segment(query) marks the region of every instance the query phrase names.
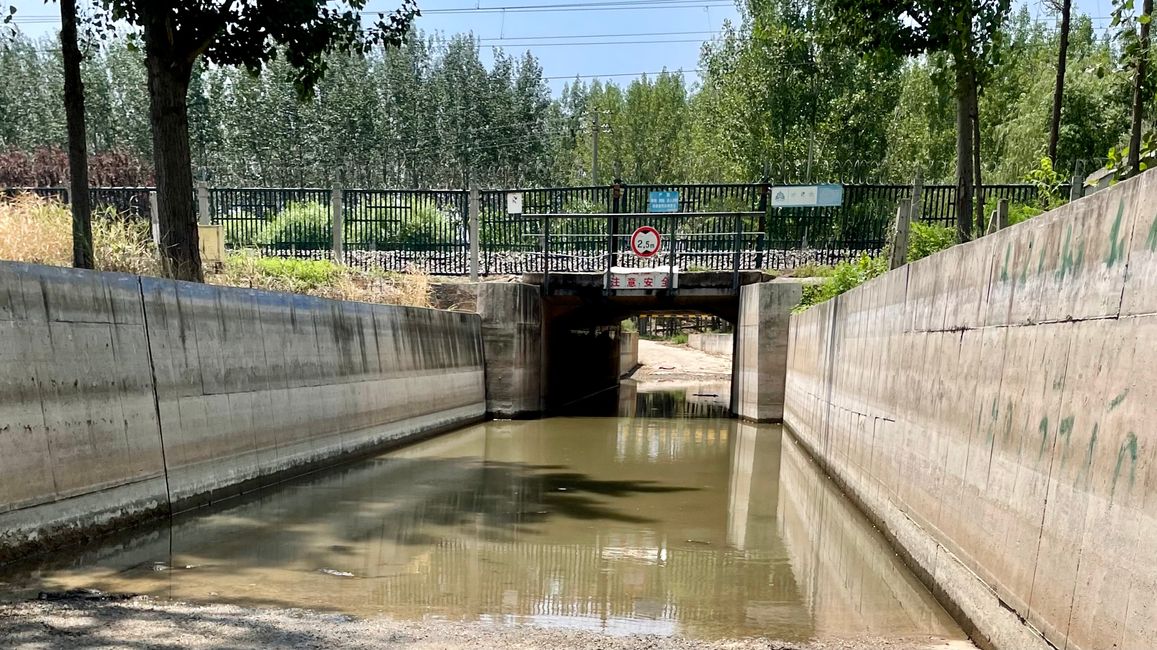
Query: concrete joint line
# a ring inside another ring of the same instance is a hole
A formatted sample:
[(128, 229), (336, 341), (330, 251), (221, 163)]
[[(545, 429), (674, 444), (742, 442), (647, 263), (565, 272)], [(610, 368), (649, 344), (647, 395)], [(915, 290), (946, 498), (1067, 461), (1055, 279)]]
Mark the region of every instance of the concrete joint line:
[(156, 423), (162, 458), (162, 472), (165, 478), (166, 494), (166, 515), (172, 517), (172, 501), (168, 467), (163, 429), (163, 423), (159, 405), (158, 384), (150, 333), (142, 278), (137, 275), (137, 282), (140, 300), (146, 346), (146, 352), (150, 373), (150, 382), (156, 418)]

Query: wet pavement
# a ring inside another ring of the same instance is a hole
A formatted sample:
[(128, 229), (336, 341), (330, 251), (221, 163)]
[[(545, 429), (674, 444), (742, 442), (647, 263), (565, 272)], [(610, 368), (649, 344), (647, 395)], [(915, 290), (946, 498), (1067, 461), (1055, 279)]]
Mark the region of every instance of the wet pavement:
[(726, 418), (727, 386), (693, 386), (659, 391), (629, 384), (618, 399), (619, 417), (573, 417), (479, 425), (205, 509), (37, 563), (0, 569), (0, 597), (10, 600), (76, 588), (135, 593), (188, 602), (300, 608), (419, 621), (453, 621), (712, 639), (755, 637), (802, 642), (859, 638), (959, 640), (965, 635), (891, 551), (884, 540), (778, 426), (744, 424)]

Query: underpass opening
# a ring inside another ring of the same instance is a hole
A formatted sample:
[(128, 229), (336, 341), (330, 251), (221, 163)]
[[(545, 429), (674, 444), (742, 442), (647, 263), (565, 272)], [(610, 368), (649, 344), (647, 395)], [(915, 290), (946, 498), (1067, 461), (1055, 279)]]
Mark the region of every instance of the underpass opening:
[[(637, 394), (640, 377), (634, 376), (637, 368), (643, 382), (676, 389), (704, 383), (714, 384), (713, 393), (727, 394), (722, 406), (730, 407), (730, 384), (734, 372), (731, 353), (710, 357), (705, 353), (692, 351), (685, 344), (648, 337), (643, 339), (637, 331), (628, 331), (623, 325), (641, 319), (661, 319), (684, 324), (677, 329), (694, 329), (694, 319), (704, 317), (732, 326), (734, 321), (725, 317), (730, 306), (721, 301), (717, 311), (654, 308), (643, 310), (629, 302), (608, 302), (580, 305), (553, 302), (548, 298), (544, 330), (546, 410), (547, 415), (627, 415), (620, 406), (622, 394)], [(713, 370), (706, 376), (697, 356), (713, 359)], [(675, 339), (685, 341), (686, 336)]]

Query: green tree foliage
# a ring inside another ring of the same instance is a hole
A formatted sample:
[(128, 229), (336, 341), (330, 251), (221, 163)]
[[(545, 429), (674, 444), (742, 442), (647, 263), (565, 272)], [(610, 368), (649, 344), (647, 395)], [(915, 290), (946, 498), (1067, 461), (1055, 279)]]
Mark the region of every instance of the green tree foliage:
[[(299, 95), (299, 70), (280, 54), (255, 72), (232, 65), (195, 65), (187, 94), (192, 176), (223, 186), (463, 187), (472, 180), (483, 187), (590, 185), (595, 118), (599, 125), (599, 181), (606, 185), (618, 174), (629, 183), (751, 182), (768, 173), (773, 182), (875, 181), (907, 184), (920, 168), (927, 183), (951, 182), (956, 174), (956, 110), (949, 52), (907, 57), (859, 53), (821, 3), (798, 0), (763, 0), (742, 5), (740, 20), (704, 45), (698, 81), (675, 70), (625, 83), (575, 80), (553, 96), (538, 60), (529, 53), (501, 53), (484, 63), (474, 37), (413, 34), (400, 48), (373, 48), (365, 57), (335, 49), (320, 58), (326, 72), (308, 97)], [(986, 60), (992, 65), (979, 98), (983, 179), (991, 183), (1022, 182), (1047, 151), (1059, 31), (1020, 10), (1003, 23)], [(59, 46), (54, 40), (15, 36), (0, 53), (0, 183), (65, 183), (63, 172), (44, 169), (66, 145)], [(1133, 87), (1122, 49), (1098, 32), (1091, 18), (1073, 16), (1055, 171), (1067, 181), (1078, 161), (1087, 173), (1101, 166), (1107, 150), (1128, 143)], [(149, 129), (147, 72), (140, 49), (121, 36), (87, 51), (83, 71), (94, 184), (149, 184), (153, 147)], [(865, 220), (886, 219), (895, 208), (886, 205)], [(127, 168), (121, 173), (104, 173), (104, 161)]]

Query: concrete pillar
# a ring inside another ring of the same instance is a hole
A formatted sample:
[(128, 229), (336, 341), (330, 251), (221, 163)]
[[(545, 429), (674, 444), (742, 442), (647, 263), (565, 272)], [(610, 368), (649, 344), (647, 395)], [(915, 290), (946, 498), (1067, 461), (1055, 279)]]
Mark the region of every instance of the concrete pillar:
[(161, 245), (161, 236), (159, 220), (159, 211), (156, 191), (149, 191), (149, 200), (152, 238), (154, 243), (159, 249)]
[(626, 332), (620, 331), (619, 338), (620, 345), (619, 358), (619, 374), (620, 378), (631, 375), (639, 365), (638, 359), (639, 339), (639, 334), (636, 332)]
[(487, 411), (497, 418), (535, 417), (543, 412), (543, 376), (544, 324), (541, 290), (539, 286), (515, 283), (483, 283), (478, 286), (478, 311), (482, 319), (482, 331), (486, 376)]
[(334, 262), (340, 264), (344, 263), (344, 241), (343, 237), (344, 233), (343, 190), (337, 187), (331, 188), (331, 211), (332, 241), (332, 251)]
[(784, 399), (791, 310), (801, 300), (802, 284), (790, 280), (742, 286), (740, 294), (739, 320), (736, 327), (734, 365), (732, 385), (732, 409), (735, 414), (744, 419), (760, 422), (778, 422), (783, 420)]
[(211, 225), (209, 188), (203, 180), (196, 183), (196, 188), (198, 211), (198, 223), (202, 225)]

